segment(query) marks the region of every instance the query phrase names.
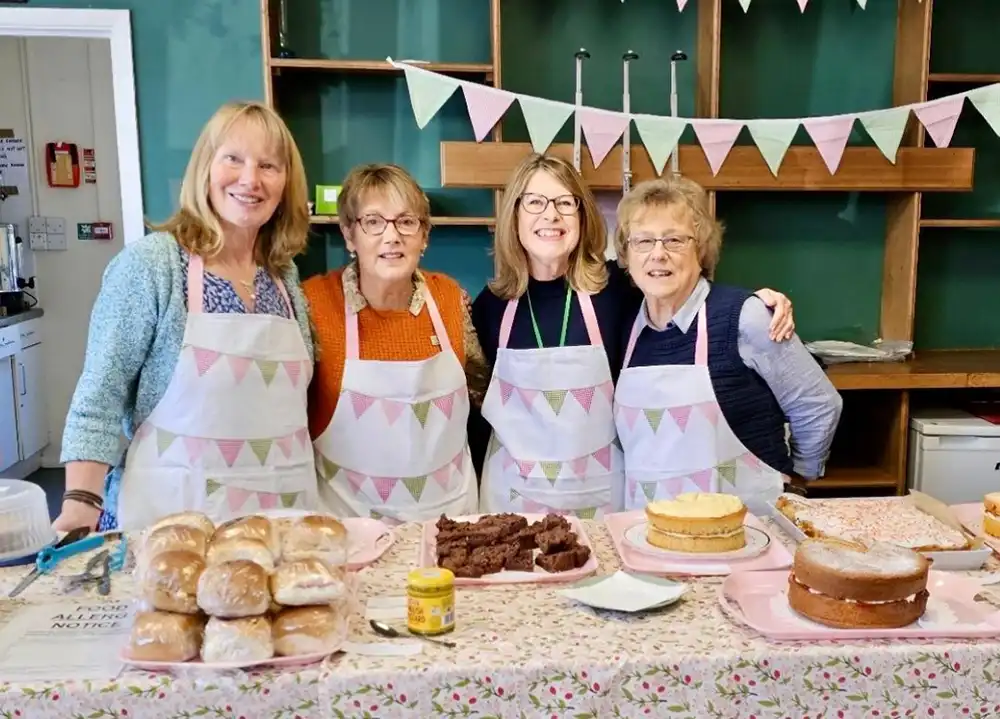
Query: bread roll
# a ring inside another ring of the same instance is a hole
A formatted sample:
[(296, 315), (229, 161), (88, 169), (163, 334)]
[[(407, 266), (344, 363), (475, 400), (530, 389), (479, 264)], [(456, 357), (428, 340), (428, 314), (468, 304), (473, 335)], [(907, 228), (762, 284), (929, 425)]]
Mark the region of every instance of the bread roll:
[(149, 529), (150, 533), (165, 526), (187, 526), (199, 530), (204, 533), (207, 537), (211, 537), (215, 529), (214, 524), (210, 518), (203, 513), (194, 511), (186, 511), (168, 515), (163, 517), (153, 524)]
[(284, 560), (294, 560), (308, 558), (321, 559), (330, 566), (339, 566), (347, 563), (348, 553), (348, 537), (346, 527), (335, 518), (323, 515), (307, 515), (292, 522), (281, 534), (281, 555)]
[(199, 579), (205, 567), (204, 559), (194, 552), (175, 550), (160, 553), (150, 559), (144, 572), (139, 577), (139, 596), (156, 610), (188, 614), (197, 614), (199, 610), (197, 603), (197, 592)]
[(209, 663), (228, 663), (232, 662), (249, 663), (270, 659), (274, 654), (271, 624), (267, 617), (253, 617), (234, 619), (221, 619), (213, 617), (209, 619), (206, 625), (201, 654), (203, 661)]
[(225, 539), (234, 538), (254, 539), (263, 542), (271, 553), (274, 560), (280, 556), (280, 538), (276, 529), (268, 518), (260, 515), (251, 515), (226, 522), (215, 529), (212, 539), (213, 543)]
[(239, 618), (265, 614), (269, 610), (271, 597), (268, 585), (268, 574), (262, 566), (247, 560), (235, 560), (207, 566), (198, 581), (197, 604), (208, 615), (221, 618)]
[(265, 544), (259, 540), (236, 537), (236, 536), (212, 541), (208, 548), (207, 557), (207, 564), (209, 565), (238, 560), (246, 560), (256, 563), (269, 573), (274, 570), (274, 556)]
[(201, 646), (204, 627), (204, 621), (200, 616), (153, 611), (138, 613), (135, 617), (131, 632), (128, 654), (132, 659), (142, 661), (173, 662), (184, 662), (197, 657)]
[(340, 649), (345, 633), (345, 618), (340, 607), (327, 605), (287, 608), (278, 613), (272, 620), (272, 631), (275, 653), (280, 656), (298, 656), (307, 654), (332, 653)]
[(312, 558), (279, 563), (270, 579), (270, 586), (275, 602), (284, 606), (299, 606), (328, 604), (345, 599), (347, 594), (342, 567), (332, 568), (320, 560)]
[(182, 550), (194, 552), (204, 557), (206, 553), (209, 539), (209, 535), (199, 529), (186, 525), (166, 525), (152, 531), (147, 535), (141, 546), (141, 552), (148, 559), (163, 551)]

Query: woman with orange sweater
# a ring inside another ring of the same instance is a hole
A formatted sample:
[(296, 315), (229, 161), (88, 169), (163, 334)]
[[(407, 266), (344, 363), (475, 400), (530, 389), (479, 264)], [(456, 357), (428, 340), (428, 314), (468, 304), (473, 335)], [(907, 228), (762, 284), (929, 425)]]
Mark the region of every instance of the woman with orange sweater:
[(442, 274), (417, 269), (428, 243), (430, 211), (428, 199), (408, 172), (394, 165), (368, 165), (354, 169), (344, 182), (339, 200), (339, 218), (351, 259), (347, 266), (303, 282), (315, 331), (316, 363), (309, 399), (309, 416), (322, 498), (328, 510), (339, 516), (374, 516), (394, 522), (423, 521), (445, 513), (454, 516), (476, 513), (478, 505), (477, 481), (467, 442), (467, 422), (471, 396), (480, 402), (489, 374), (470, 318), (471, 300), (454, 279)]

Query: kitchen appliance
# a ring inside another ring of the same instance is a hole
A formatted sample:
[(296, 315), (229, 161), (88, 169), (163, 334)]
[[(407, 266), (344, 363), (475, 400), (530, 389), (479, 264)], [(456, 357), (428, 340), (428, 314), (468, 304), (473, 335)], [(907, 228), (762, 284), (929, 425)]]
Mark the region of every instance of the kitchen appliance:
[(18, 234), (16, 224), (0, 222), (0, 315), (13, 315), (30, 308), (31, 304), (25, 294), (25, 289), (35, 287), (34, 278), (25, 276), (24, 242)]

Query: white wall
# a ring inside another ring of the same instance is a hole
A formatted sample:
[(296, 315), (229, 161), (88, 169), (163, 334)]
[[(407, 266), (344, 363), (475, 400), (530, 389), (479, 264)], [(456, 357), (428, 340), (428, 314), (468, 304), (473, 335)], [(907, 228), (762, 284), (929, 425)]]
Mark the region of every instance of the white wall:
[[(2, 203), (3, 220), (17, 223), (27, 242), (27, 217), (32, 214), (65, 219), (68, 250), (34, 252), (38, 304), (45, 312), (43, 323), (43, 355), (50, 445), (43, 454), (43, 466), (57, 466), (67, 409), (82, 368), (91, 309), (107, 262), (124, 246), (114, 114), (110, 45), (108, 40), (60, 38), (0, 38), (0, 129), (8, 129), (29, 141), (31, 196)], [(97, 184), (83, 183), (76, 189), (49, 188), (43, 173), (44, 145), (56, 140), (95, 150)], [(111, 221), (115, 235), (112, 241), (77, 241), (77, 222)]]

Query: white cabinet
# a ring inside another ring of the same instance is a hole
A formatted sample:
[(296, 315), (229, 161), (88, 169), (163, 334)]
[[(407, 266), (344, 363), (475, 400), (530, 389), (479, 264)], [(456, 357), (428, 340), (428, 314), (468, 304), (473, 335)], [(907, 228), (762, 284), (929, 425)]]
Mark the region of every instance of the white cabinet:
[(17, 425), (17, 416), (14, 385), (14, 365), (12, 355), (0, 359), (0, 472), (19, 461), (19, 439)]
[(48, 442), (46, 422), (45, 418), (46, 410), (43, 392), (43, 380), (41, 351), (42, 345), (39, 343), (22, 349), (15, 357), (15, 365), (16, 371), (14, 377), (17, 405), (17, 422), (20, 447), (20, 455), (23, 460), (42, 450)]
[(0, 434), (0, 471), (41, 451), (48, 442), (48, 431), (46, 423), (46, 410), (43, 386), (42, 349), (40, 320), (34, 319), (0, 329)]

